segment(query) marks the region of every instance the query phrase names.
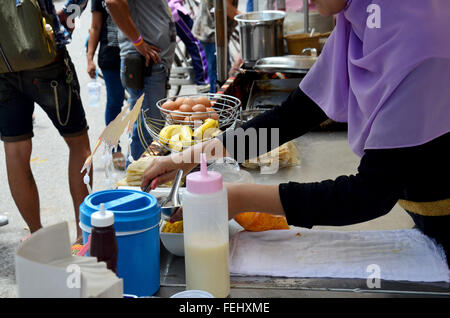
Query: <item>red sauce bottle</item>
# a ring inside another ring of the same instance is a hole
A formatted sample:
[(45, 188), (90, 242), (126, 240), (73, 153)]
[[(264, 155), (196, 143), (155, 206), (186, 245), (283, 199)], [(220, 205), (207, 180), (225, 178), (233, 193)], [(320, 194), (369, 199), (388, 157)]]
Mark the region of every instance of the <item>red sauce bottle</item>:
[(117, 267), (118, 249), (114, 227), (114, 215), (111, 211), (106, 211), (103, 202), (100, 206), (100, 211), (94, 212), (91, 216), (91, 223), (92, 227), (90, 247), (90, 256), (97, 257), (98, 262), (102, 261), (106, 263), (108, 269), (112, 270), (115, 273), (117, 273)]

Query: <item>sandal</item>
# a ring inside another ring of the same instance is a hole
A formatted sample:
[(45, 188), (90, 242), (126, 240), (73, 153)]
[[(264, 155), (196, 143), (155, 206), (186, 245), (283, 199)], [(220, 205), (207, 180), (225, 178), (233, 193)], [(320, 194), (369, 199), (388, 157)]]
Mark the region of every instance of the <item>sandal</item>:
[(79, 251), (80, 252), (83, 247), (83, 238), (81, 237), (79, 237), (72, 245), (71, 251), (72, 255), (76, 255)]
[(22, 243), (27, 240), (27, 239), (31, 237), (31, 233), (27, 235), (20, 240), (21, 244)]
[(117, 152), (113, 153), (113, 167), (119, 170), (125, 170), (125, 166), (126, 162), (125, 157), (121, 152)]

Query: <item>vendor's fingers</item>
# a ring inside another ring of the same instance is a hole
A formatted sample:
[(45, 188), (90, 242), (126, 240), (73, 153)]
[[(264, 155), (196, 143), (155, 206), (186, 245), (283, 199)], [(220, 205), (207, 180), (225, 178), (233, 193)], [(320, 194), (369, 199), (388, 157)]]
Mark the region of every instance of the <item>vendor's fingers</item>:
[(173, 169), (168, 169), (167, 166), (166, 162), (161, 158), (155, 158), (149, 165), (145, 170), (143, 174), (142, 175), (142, 186), (146, 187), (145, 186), (154, 179), (166, 173), (171, 171)]
[(150, 184), (150, 189), (153, 190), (157, 187), (159, 183), (159, 179), (157, 178), (156, 178), (152, 180)]
[(144, 177), (142, 179), (141, 185), (141, 189), (145, 189), (149, 185), (148, 190), (153, 189), (154, 189), (159, 185), (163, 184), (174, 179), (176, 172), (177, 171), (169, 171), (171, 172), (164, 173), (154, 178)]
[(157, 180), (156, 185), (155, 187), (159, 185), (164, 184), (168, 182), (173, 181), (176, 175), (176, 171), (171, 171), (166, 173), (165, 173), (157, 177), (155, 180)]
[(171, 217), (170, 222), (171, 223), (173, 223), (179, 221), (183, 219), (183, 211), (181, 206), (180, 208), (178, 208), (174, 215)]

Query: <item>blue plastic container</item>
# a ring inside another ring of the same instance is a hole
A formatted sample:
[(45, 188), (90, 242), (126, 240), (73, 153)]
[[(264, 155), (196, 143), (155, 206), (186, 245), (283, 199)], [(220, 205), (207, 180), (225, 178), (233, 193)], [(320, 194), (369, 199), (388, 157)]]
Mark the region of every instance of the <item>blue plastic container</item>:
[(80, 207), (80, 226), (83, 232), (83, 243), (86, 244), (91, 230), (91, 214), (99, 210), (101, 202), (105, 204), (105, 209), (114, 213), (115, 222), (114, 226), (116, 233), (118, 248), (117, 275), (124, 281), (124, 294), (130, 294), (140, 296), (152, 296), (160, 289), (160, 241), (159, 237), (160, 207), (155, 197), (145, 192), (124, 189), (95, 192), (87, 196)]

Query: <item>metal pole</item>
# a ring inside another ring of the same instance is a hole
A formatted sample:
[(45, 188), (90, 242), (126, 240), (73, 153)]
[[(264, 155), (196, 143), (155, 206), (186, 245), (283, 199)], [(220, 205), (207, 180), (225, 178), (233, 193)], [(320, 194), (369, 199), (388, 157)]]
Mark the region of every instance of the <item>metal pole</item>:
[(215, 0), (215, 16), (216, 30), (215, 34), (216, 38), (216, 50), (217, 72), (217, 81), (220, 86), (226, 81), (227, 77), (227, 26), (226, 7), (225, 0)]
[(303, 4), (304, 18), (304, 33), (309, 33), (309, 5), (308, 0), (303, 0)]

